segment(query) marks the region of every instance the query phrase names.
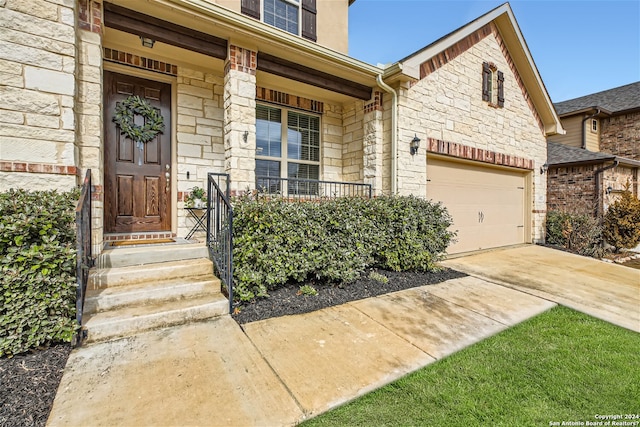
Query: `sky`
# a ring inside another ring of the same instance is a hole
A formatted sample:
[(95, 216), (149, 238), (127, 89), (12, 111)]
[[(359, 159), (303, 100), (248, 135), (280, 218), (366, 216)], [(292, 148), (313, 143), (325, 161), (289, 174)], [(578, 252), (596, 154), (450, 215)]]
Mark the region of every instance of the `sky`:
[[(609, 1), (575, 0), (511, 0), (510, 4), (522, 33), (551, 99), (555, 103), (640, 81), (640, 0)], [(504, 0), (445, 1), (427, 0), (356, 0), (349, 8), (349, 56), (374, 65), (393, 63), (415, 52), (502, 4)]]

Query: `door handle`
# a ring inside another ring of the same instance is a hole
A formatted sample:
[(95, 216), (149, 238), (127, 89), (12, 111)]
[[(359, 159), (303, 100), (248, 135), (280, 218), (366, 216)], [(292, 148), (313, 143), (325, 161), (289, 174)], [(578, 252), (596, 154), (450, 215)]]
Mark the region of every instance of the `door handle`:
[(165, 167), (166, 171), (165, 172), (166, 183), (165, 188), (165, 192), (169, 192), (170, 188), (170, 181), (171, 175), (169, 171), (170, 169), (170, 165), (166, 164)]

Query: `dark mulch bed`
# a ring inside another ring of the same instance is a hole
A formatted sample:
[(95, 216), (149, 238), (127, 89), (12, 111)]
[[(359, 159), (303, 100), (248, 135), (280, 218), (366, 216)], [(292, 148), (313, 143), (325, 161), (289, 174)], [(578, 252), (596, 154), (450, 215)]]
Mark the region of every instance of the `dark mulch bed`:
[[(279, 316), (306, 313), (330, 306), (337, 305), (352, 301), (376, 296), (419, 286), (436, 284), (451, 279), (468, 276), (463, 273), (449, 269), (443, 269), (437, 272), (397, 272), (375, 269), (372, 270), (389, 278), (388, 283), (383, 283), (369, 278), (370, 270), (366, 271), (359, 279), (344, 285), (317, 284), (312, 282), (292, 284), (273, 290), (269, 291), (269, 298), (264, 298), (242, 305), (233, 317), (238, 323), (242, 324)], [(318, 291), (318, 295), (297, 295), (301, 285), (311, 285)]]
[(18, 355), (11, 358), (0, 358), (0, 427), (31, 426), (45, 426), (66, 362), (71, 351), (71, 346), (67, 344), (59, 344), (46, 349)]

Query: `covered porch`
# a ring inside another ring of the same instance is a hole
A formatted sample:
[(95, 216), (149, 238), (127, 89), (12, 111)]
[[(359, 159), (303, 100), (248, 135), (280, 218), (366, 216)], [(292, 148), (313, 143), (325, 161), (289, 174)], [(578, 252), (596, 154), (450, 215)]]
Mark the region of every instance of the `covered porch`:
[[(375, 82), (380, 69), (211, 4), (170, 5), (164, 2), (135, 3), (116, 1), (103, 4), (101, 9), (85, 11), (87, 17), (102, 13), (99, 27), (93, 22), (81, 32), (81, 74), (87, 78), (80, 85), (86, 112), (80, 120), (85, 125), (79, 143), (80, 164), (93, 172), (93, 252), (98, 255), (105, 243), (124, 239), (185, 237), (193, 226), (184, 201), (194, 187), (206, 188), (208, 173), (228, 174), (230, 195), (256, 190), (298, 197), (389, 193), (390, 183), (382, 171), (390, 167), (391, 157), (382, 144), (390, 117), (383, 117), (383, 97)], [(122, 135), (113, 119), (116, 105), (131, 96), (139, 96), (163, 115), (165, 131), (141, 147)]]

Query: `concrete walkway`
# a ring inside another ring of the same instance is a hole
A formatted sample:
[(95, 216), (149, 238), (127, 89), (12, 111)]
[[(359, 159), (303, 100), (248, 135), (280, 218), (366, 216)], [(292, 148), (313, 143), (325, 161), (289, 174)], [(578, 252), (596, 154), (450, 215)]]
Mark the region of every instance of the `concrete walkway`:
[[(523, 282), (532, 282), (531, 276), (554, 274), (555, 269), (532, 271), (516, 263), (510, 275), (506, 273), (499, 279), (486, 280), (478, 275), (345, 304), (302, 315), (280, 317), (244, 325), (244, 330), (228, 316), (205, 322), (150, 332), (122, 340), (82, 347), (71, 354), (49, 418), (48, 426), (188, 426), (268, 426), (291, 425), (344, 403), (554, 306), (547, 293), (542, 298), (527, 288), (523, 293), (505, 279), (522, 274)], [(544, 267), (569, 255), (538, 247), (530, 253), (528, 247), (491, 252), (507, 265), (510, 259), (538, 254), (538, 263)], [(628, 293), (610, 289), (609, 306), (627, 303), (615, 299), (631, 297), (638, 284), (626, 284), (631, 277), (617, 271), (626, 267), (611, 265), (607, 277), (618, 277), (611, 287), (631, 288)], [(493, 257), (477, 258), (477, 263), (464, 261), (471, 256), (446, 262), (456, 263), (470, 271)], [(583, 282), (586, 289), (591, 272), (574, 271), (574, 281)], [(509, 288), (493, 282), (504, 282)], [(572, 258), (570, 265), (579, 264)]]

